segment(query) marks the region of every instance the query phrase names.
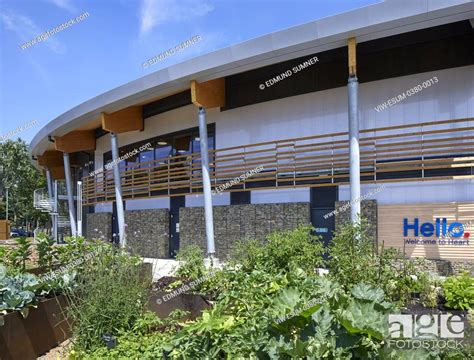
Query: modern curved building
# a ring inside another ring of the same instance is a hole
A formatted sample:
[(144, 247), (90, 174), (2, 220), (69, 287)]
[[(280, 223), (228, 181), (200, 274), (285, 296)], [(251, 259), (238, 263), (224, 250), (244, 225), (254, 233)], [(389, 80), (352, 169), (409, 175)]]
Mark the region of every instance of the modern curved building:
[[(421, 1), (388, 1), (273, 33), (162, 69), (95, 97), (52, 120), (32, 140), (30, 150), (34, 163), (54, 179), (68, 179), (70, 196), (77, 181), (82, 181), (81, 229), (89, 237), (117, 238), (137, 248), (147, 257), (172, 258), (181, 245), (196, 243), (209, 250), (209, 232), (213, 233), (217, 257), (226, 256), (236, 240), (245, 237), (261, 237), (275, 230), (292, 228), (301, 223), (311, 223), (324, 241), (329, 241), (333, 230), (360, 210), (373, 226), (372, 233), (379, 245), (398, 247), (409, 256), (422, 256), (464, 264), (474, 259), (474, 3), (467, 0), (425, 0)], [(207, 139), (210, 188), (200, 148)], [(215, 222), (206, 230), (205, 215)], [(71, 211), (72, 231), (75, 226), (75, 211)]]

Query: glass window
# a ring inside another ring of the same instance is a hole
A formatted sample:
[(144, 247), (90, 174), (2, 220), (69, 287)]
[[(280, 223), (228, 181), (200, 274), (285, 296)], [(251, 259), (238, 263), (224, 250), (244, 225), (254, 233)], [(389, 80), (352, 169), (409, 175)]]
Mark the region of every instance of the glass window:
[(153, 165), (154, 155), (154, 150), (147, 150), (145, 151), (144, 151), (139, 154), (140, 168), (148, 168), (152, 166)]
[(176, 153), (177, 156), (182, 155), (188, 154), (192, 151), (191, 142), (191, 135), (189, 134), (184, 134), (186, 135), (182, 135), (175, 137), (175, 142), (174, 140)]
[(163, 164), (167, 162), (167, 158), (171, 155), (172, 151), (172, 146), (170, 145), (165, 145), (167, 146), (162, 146), (155, 148), (155, 155), (156, 163), (159, 164)]

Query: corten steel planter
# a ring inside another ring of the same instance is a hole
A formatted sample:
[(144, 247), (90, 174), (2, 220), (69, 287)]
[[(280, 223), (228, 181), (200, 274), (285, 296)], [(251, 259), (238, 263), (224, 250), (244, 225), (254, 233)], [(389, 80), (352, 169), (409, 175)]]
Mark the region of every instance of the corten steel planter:
[(182, 293), (166, 301), (164, 301), (162, 297), (170, 293), (159, 291), (153, 293), (149, 299), (148, 308), (157, 314), (157, 316), (163, 319), (169, 316), (170, 313), (175, 310), (182, 310), (190, 312), (190, 315), (182, 318), (188, 320), (193, 320), (200, 316), (204, 310), (211, 308), (211, 306), (202, 295), (190, 294)]
[(0, 326), (0, 359), (5, 360), (25, 360), (34, 359), (60, 344), (71, 336), (71, 332), (68, 324), (64, 317), (63, 312), (67, 303), (66, 298), (62, 295), (54, 298), (41, 300), (36, 309), (30, 308), (29, 315), (25, 318), (17, 311), (8, 314), (4, 316), (4, 326)]

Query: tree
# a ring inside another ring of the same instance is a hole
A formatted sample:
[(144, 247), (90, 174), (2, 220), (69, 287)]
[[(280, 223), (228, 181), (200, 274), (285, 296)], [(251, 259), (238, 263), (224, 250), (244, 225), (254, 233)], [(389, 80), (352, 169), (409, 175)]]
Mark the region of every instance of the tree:
[(16, 227), (22, 225), (31, 228), (37, 222), (44, 224), (48, 221), (48, 215), (35, 209), (33, 205), (33, 194), (35, 189), (46, 187), (46, 180), (42, 173), (33, 166), (29, 158), (28, 147), (26, 143), (21, 138), (15, 141), (8, 140), (0, 144), (0, 219), (5, 219), (6, 215), (6, 188), (9, 187), (9, 218)]

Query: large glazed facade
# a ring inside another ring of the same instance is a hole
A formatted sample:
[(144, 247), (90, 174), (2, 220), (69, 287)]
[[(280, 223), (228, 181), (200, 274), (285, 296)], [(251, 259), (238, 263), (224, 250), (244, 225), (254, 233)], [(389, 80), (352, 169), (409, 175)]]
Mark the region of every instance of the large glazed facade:
[[(474, 96), (473, 3), (466, 1), (434, 1), (408, 2), (403, 10), (393, 1), (386, 2), (285, 30), (163, 69), (90, 100), (55, 119), (39, 132), (32, 142), (31, 151), (37, 165), (50, 172), (55, 179), (64, 179), (63, 152), (70, 154), (74, 179), (82, 181), (83, 233), (91, 237), (113, 238), (119, 231), (113, 170), (103, 167), (113, 160), (110, 133), (117, 134), (119, 155), (125, 158), (119, 165), (127, 241), (148, 257), (173, 257), (180, 246), (194, 243), (206, 248), (204, 219), (198, 105), (206, 107), (211, 183), (213, 188), (214, 230), (217, 256), (226, 257), (237, 239), (263, 236), (275, 230), (292, 228), (302, 223), (312, 224), (325, 242), (329, 241), (333, 230), (350, 216), (345, 202), (350, 201), (348, 122), (348, 39), (356, 39), (359, 127), (362, 212), (374, 227), (373, 236), (378, 243), (398, 247), (409, 256), (420, 256), (463, 263), (474, 260), (474, 205)], [(231, 180), (258, 168), (250, 177), (229, 186)], [(456, 234), (442, 243), (444, 229)]]

